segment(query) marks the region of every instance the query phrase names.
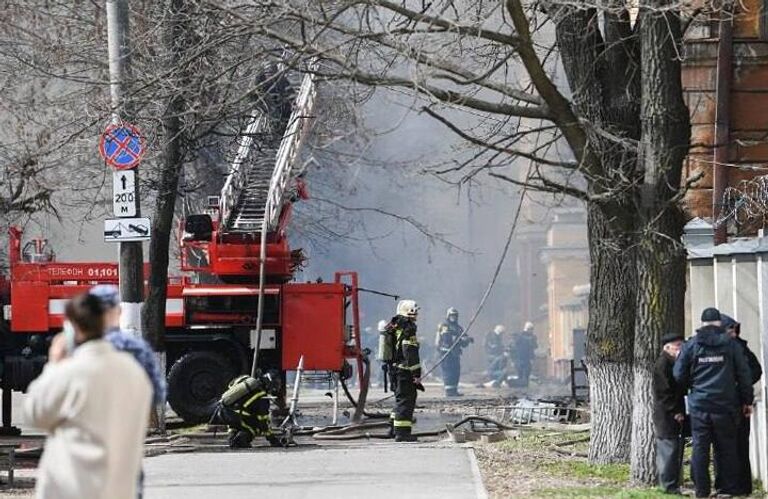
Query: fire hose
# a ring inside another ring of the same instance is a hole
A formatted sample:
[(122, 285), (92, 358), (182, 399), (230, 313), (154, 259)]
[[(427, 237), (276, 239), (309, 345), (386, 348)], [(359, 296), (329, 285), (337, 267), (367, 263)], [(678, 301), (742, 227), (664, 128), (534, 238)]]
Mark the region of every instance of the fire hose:
[[(393, 437), (386, 434), (374, 433), (366, 432), (353, 435), (347, 435), (351, 432), (379, 428), (389, 427), (389, 422), (379, 422), (345, 426), (341, 428), (325, 431), (320, 429), (310, 434), (317, 440), (336, 441), (340, 441), (364, 439), (389, 439)], [(491, 418), (482, 416), (468, 416), (451, 426), (454, 428), (458, 428), (464, 425), (475, 421), (484, 423), (494, 425), (500, 430), (504, 430), (515, 429), (515, 427), (500, 422)], [(438, 436), (449, 431), (448, 428), (439, 428), (434, 430), (422, 432), (416, 432), (412, 434), (417, 437), (429, 437)]]
[(362, 379), (362, 385), (360, 389), (360, 393), (357, 402), (353, 397), (344, 379), (341, 379), (341, 384), (344, 392), (349, 402), (355, 409), (355, 415), (352, 421), (360, 421), (362, 415), (372, 419), (388, 418), (389, 414), (380, 412), (372, 413), (365, 411), (365, 403), (370, 381), (370, 361), (367, 355), (363, 355), (363, 362), (365, 369)]

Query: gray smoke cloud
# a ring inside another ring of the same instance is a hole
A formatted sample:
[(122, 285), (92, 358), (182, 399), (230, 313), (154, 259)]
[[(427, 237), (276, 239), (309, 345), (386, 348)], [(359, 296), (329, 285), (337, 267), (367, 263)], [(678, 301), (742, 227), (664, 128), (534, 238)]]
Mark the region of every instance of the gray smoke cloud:
[[(429, 238), (404, 221), (378, 213), (339, 210), (338, 215), (354, 222), (349, 237), (326, 241), (319, 245), (307, 240), (299, 230), (292, 239), (295, 246), (308, 246), (309, 264), (299, 279), (332, 278), (333, 269), (357, 270), (360, 274), (361, 286), (418, 300), (422, 310), (420, 317), (421, 336), (432, 342), (437, 324), (444, 319), (447, 307), (458, 307), (465, 325), (477, 307), (495, 269), (519, 203), (519, 189), (482, 175), (469, 187), (452, 185), (433, 175), (421, 173), (425, 169), (468, 154), (457, 136), (431, 117), (411, 110), (409, 97), (389, 92), (379, 92), (364, 108), (365, 125), (377, 132), (360, 154), (362, 161), (348, 165), (323, 164), (308, 173), (310, 193), (352, 208), (376, 208), (399, 215), (412, 217), (432, 232), (441, 234), (460, 250)], [(518, 312), (517, 270), (513, 253), (506, 261), (496, 286), (471, 334), (478, 340), (496, 324), (503, 323), (512, 332), (523, 319)], [(368, 294), (362, 294), (363, 326), (374, 326), (378, 320), (390, 318), (394, 312), (394, 300)], [(297, 206), (299, 225), (324, 203), (310, 199)], [(340, 182), (333, 184), (317, 180), (334, 168), (345, 171)], [(472, 357), (478, 360), (481, 341), (477, 341)]]

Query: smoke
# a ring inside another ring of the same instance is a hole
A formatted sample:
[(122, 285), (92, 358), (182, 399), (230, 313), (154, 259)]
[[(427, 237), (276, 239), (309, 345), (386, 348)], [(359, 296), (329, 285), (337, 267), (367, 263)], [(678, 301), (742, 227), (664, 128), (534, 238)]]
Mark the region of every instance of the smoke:
[[(307, 175), (311, 195), (323, 200), (308, 200), (297, 206), (299, 232), (293, 232), (293, 246), (304, 246), (310, 255), (309, 264), (299, 279), (331, 278), (335, 269), (359, 271), (361, 286), (414, 299), (421, 305), (420, 335), (427, 344), (433, 343), (437, 324), (444, 319), (447, 307), (457, 307), (465, 323), (476, 308), (492, 276), (519, 203), (518, 189), (480, 174), (471, 184), (454, 185), (424, 171), (437, 164), (448, 164), (471, 153), (450, 130), (432, 118), (411, 109), (412, 100), (400, 94), (379, 91), (363, 108), (364, 123), (373, 133), (364, 150), (358, 151), (360, 160), (342, 164), (352, 153), (346, 150), (337, 164), (328, 164), (326, 160)], [(471, 335), (480, 340), (495, 324), (505, 324), (511, 331), (520, 326), (518, 278), (514, 257), (505, 262), (497, 285)], [(433, 239), (403, 220), (376, 212), (339, 209), (335, 212), (346, 224), (331, 220), (344, 236), (315, 243), (300, 230), (308, 219), (317, 218), (317, 211), (327, 200), (351, 208), (374, 208), (403, 217), (410, 217), (429, 233), (440, 235), (445, 241)], [(390, 318), (394, 314), (395, 300), (364, 293), (361, 298), (363, 327), (375, 327), (378, 320)], [(483, 341), (477, 341), (473, 349), (478, 352)]]

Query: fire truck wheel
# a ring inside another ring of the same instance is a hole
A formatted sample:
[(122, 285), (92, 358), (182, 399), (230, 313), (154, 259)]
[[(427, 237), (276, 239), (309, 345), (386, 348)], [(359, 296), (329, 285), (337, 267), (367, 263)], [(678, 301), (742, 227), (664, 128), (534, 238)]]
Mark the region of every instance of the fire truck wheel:
[(226, 388), (227, 384), (236, 374), (231, 363), (225, 357), (218, 353), (203, 351), (194, 351), (186, 354), (177, 360), (171, 368), (168, 375), (168, 401), (175, 413), (187, 423), (194, 424), (204, 423), (209, 421), (216, 402)]

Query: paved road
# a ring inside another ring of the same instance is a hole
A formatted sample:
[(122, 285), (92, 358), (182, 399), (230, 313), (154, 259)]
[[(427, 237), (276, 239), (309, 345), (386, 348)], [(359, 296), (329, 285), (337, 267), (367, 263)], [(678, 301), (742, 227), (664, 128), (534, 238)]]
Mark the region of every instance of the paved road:
[(299, 448), (282, 451), (262, 448), (240, 452), (189, 454), (168, 454), (145, 460), (146, 499), (233, 499), (261, 497), (272, 497), (284, 499), (317, 499), (347, 497), (370, 499), (387, 498), (407, 499), (411, 498), (482, 499), (486, 497), (471, 449), (437, 444), (398, 444), (388, 442), (357, 445)]

